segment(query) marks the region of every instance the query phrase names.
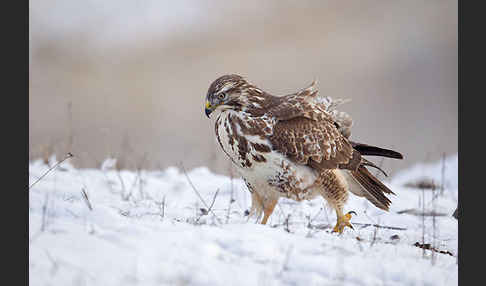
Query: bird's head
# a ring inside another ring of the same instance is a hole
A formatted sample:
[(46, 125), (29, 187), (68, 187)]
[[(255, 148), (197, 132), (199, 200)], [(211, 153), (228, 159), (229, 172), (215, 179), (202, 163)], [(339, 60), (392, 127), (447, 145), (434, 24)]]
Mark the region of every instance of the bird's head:
[(248, 91), (251, 89), (257, 89), (247, 82), (242, 76), (232, 74), (222, 76), (215, 80), (210, 86), (206, 96), (205, 109), (205, 113), (208, 118), (213, 111), (217, 110), (221, 110), (221, 111), (229, 109), (238, 110), (244, 110), (250, 103)]

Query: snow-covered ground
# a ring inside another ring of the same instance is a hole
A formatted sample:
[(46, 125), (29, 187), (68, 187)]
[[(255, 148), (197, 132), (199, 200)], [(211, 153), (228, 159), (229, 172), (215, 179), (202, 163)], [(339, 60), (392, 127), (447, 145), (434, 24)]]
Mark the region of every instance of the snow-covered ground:
[[(252, 201), (242, 181), (214, 174), (204, 167), (185, 172), (175, 167), (160, 171), (118, 171), (113, 168), (114, 160), (107, 160), (100, 169), (75, 169), (66, 161), (30, 189), (29, 218), (29, 277), (31, 285), (335, 285), (458, 285), (457, 245), (458, 223), (451, 215), (456, 207), (458, 194), (457, 171), (457, 155), (445, 159), (444, 173), (441, 162), (430, 165), (418, 165), (402, 172), (385, 182), (398, 196), (391, 196), (392, 204), (390, 212), (381, 211), (363, 199), (351, 195), (346, 210), (354, 210), (358, 214), (352, 218), (355, 229), (347, 229), (340, 235), (331, 232), (330, 226), (335, 224), (335, 215), (321, 199), (300, 203), (282, 199), (267, 225), (256, 224), (254, 219), (244, 216)], [(443, 174), (445, 190), (422, 190), (404, 186), (425, 177), (432, 179), (440, 186)], [(38, 160), (29, 163), (30, 185), (50, 167)], [(429, 243), (438, 250), (449, 251), (453, 256), (415, 247), (416, 242)], [(212, 211), (203, 216), (207, 208), (191, 185), (190, 181), (208, 206), (214, 201)], [(416, 215), (424, 211), (440, 213), (436, 217)], [(83, 190), (87, 194), (88, 200), (83, 199)]]

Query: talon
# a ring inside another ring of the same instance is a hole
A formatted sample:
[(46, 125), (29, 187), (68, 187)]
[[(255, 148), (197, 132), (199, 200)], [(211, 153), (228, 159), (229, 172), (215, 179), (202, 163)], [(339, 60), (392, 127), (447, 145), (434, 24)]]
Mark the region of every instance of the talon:
[(352, 218), (351, 214), (357, 214), (353, 211), (351, 211), (344, 215), (345, 216), (338, 217), (337, 222), (334, 228), (333, 227), (333, 232), (335, 232), (342, 233), (344, 229), (346, 226), (349, 227), (354, 230), (354, 228), (350, 222), (351, 216)]

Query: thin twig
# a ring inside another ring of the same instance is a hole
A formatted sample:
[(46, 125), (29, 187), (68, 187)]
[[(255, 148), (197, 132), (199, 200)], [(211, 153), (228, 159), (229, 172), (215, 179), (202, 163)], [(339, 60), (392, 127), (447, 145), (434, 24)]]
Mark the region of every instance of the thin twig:
[[(432, 217), (433, 235), (433, 239), (432, 246), (435, 247), (436, 245), (436, 240), (435, 242), (436, 234), (436, 215), (434, 215)], [(434, 199), (436, 191), (436, 190), (435, 186), (432, 190), (432, 194), (433, 198), (432, 200), (433, 208), (433, 213), (435, 214), (436, 206), (435, 199)], [(431, 264), (434, 265), (436, 259), (435, 254), (436, 253), (432, 252), (431, 260)]]
[(423, 251), (428, 250), (432, 250), (430, 251), (444, 254), (447, 254), (451, 256), (455, 256), (449, 251), (438, 250), (438, 249), (434, 247), (429, 244), (424, 243), (420, 244), (421, 243), (417, 242), (416, 243), (412, 245), (423, 249)]
[(292, 233), (291, 232), (289, 228), (289, 222), (291, 215), (292, 214), (288, 214), (285, 220), (284, 225), (285, 223), (285, 229), (284, 227), (285, 231), (287, 231), (288, 233)]
[(75, 156), (72, 153), (68, 152), (63, 160), (60, 161), (53, 166), (42, 175), (33, 183), (29, 186), (29, 190), (37, 183), (42, 179), (49, 173), (53, 170), (63, 162), (68, 159)]
[(444, 189), (445, 170), (445, 151), (442, 155), (442, 160), (441, 177), (441, 182), (440, 195), (443, 195)]
[(309, 228), (313, 227), (312, 226), (312, 222), (316, 219), (323, 209), (323, 207), (321, 207), (319, 211), (318, 210), (317, 214), (312, 218), (311, 219), (309, 215), (309, 220), (307, 226)]
[(213, 197), (213, 199), (208, 211), (208, 213), (210, 209), (211, 210), (215, 202), (217, 196), (219, 192), (219, 190), (218, 188)]
[(371, 226), (376, 227), (374, 228), (379, 228), (395, 230), (407, 230), (407, 228), (398, 227), (390, 226), (385, 226), (377, 224), (363, 223), (354, 223), (353, 221), (353, 225), (360, 225), (362, 226), (361, 229)]
[(73, 124), (72, 105), (72, 101), (69, 101), (67, 105), (68, 113), (68, 126), (69, 130), (68, 131), (69, 135), (68, 136), (68, 142), (67, 147), (68, 145), (68, 150), (72, 150), (73, 145), (74, 141), (73, 128)]
[(232, 164), (230, 160), (230, 165), (229, 169), (230, 173), (230, 177), (231, 189), (230, 198), (227, 211), (226, 220), (226, 224), (230, 223), (229, 222), (231, 207), (231, 206), (234, 201), (233, 197), (234, 195), (233, 177)]
[(188, 175), (182, 163), (181, 164), (181, 168), (190, 185), (196, 194), (208, 210), (208, 212), (210, 211), (217, 220), (221, 223), (221, 221), (216, 215), (209, 207), (202, 197), (193, 184)]
[(326, 219), (328, 224), (331, 225), (330, 218), (329, 220), (329, 215), (328, 215), (326, 206), (324, 206), (324, 211), (326, 215)]
[(209, 208), (209, 207), (200, 194), (195, 187), (187, 174), (187, 173), (183, 165), (181, 163), (181, 167), (183, 171), (183, 172), (187, 179), (190, 185), (196, 194), (206, 207), (208, 210)]
[(161, 213), (162, 211), (161, 217), (164, 218), (165, 214), (165, 208), (166, 196), (164, 195), (162, 202), (162, 208)]
[[(280, 219), (282, 215), (285, 219), (286, 215), (286, 214), (283, 210), (281, 206), (280, 202), (277, 202), (277, 205), (280, 211), (279, 220), (278, 224), (279, 223), (280, 225)], [(263, 203), (262, 205), (262, 210), (263, 208)]]
[(132, 184), (129, 190), (129, 194), (132, 194), (134, 188), (135, 188), (137, 181), (140, 182), (140, 172), (141, 171), (137, 170), (135, 179), (134, 180), (132, 183)]
[(202, 216), (207, 214), (208, 213), (212, 211), (212, 208), (215, 202), (217, 196), (219, 192), (219, 189), (217, 189), (213, 197), (213, 199), (211, 204), (207, 210), (199, 216), (196, 220), (196, 222), (198, 222)]
[(117, 172), (117, 177), (118, 177), (121, 184), (121, 187), (122, 189), (120, 193), (122, 200), (124, 200), (125, 201), (129, 199), (131, 195), (131, 193), (128, 193), (126, 197), (125, 195), (125, 191), (126, 191), (125, 185), (120, 173), (119, 169), (117, 169), (116, 174)]
[(373, 238), (370, 245), (370, 248), (372, 248), (376, 241), (377, 236), (376, 238), (378, 227), (375, 227), (373, 233)]
[(51, 276), (55, 275), (57, 272), (59, 268), (59, 264), (50, 254), (46, 248), (45, 251), (45, 252), (48, 258), (52, 264), (52, 267), (50, 272)]
[[(424, 188), (420, 188), (422, 189), (422, 224), (422, 244), (426, 243), (425, 242), (425, 217), (424, 212), (425, 214), (425, 197)], [(423, 249), (423, 257), (425, 257), (425, 249)]]
[(139, 192), (140, 198), (142, 201), (145, 197), (144, 188), (143, 190), (144, 181), (142, 177), (142, 169), (144, 165), (146, 162), (148, 154), (149, 153), (145, 152), (142, 157), (142, 159), (138, 162), (138, 166), (136, 167), (137, 173), (138, 182), (139, 188)]
[(42, 218), (40, 232), (44, 232), (47, 226), (48, 214), (48, 208), (47, 210), (48, 205), (49, 193), (45, 193), (45, 200), (42, 209)]
[(82, 195), (82, 196), (88, 207), (91, 212), (93, 209), (88, 197), (88, 196), (85, 189), (83, 188), (81, 189)]

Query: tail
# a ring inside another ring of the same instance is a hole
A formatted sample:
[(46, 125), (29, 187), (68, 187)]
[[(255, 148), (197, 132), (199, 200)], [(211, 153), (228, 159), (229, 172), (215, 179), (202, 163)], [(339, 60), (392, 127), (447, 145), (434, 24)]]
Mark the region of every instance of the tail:
[(360, 143), (352, 142), (350, 142), (353, 148), (358, 151), (361, 155), (378, 156), (390, 158), (401, 159), (403, 159), (403, 155), (401, 153), (391, 150), (378, 147)]
[(359, 184), (360, 188), (350, 188), (350, 191), (359, 196), (365, 197), (378, 208), (388, 211), (391, 201), (384, 194), (394, 194), (391, 190), (382, 183), (368, 171), (364, 165), (362, 165), (355, 171), (350, 171), (352, 179)]

